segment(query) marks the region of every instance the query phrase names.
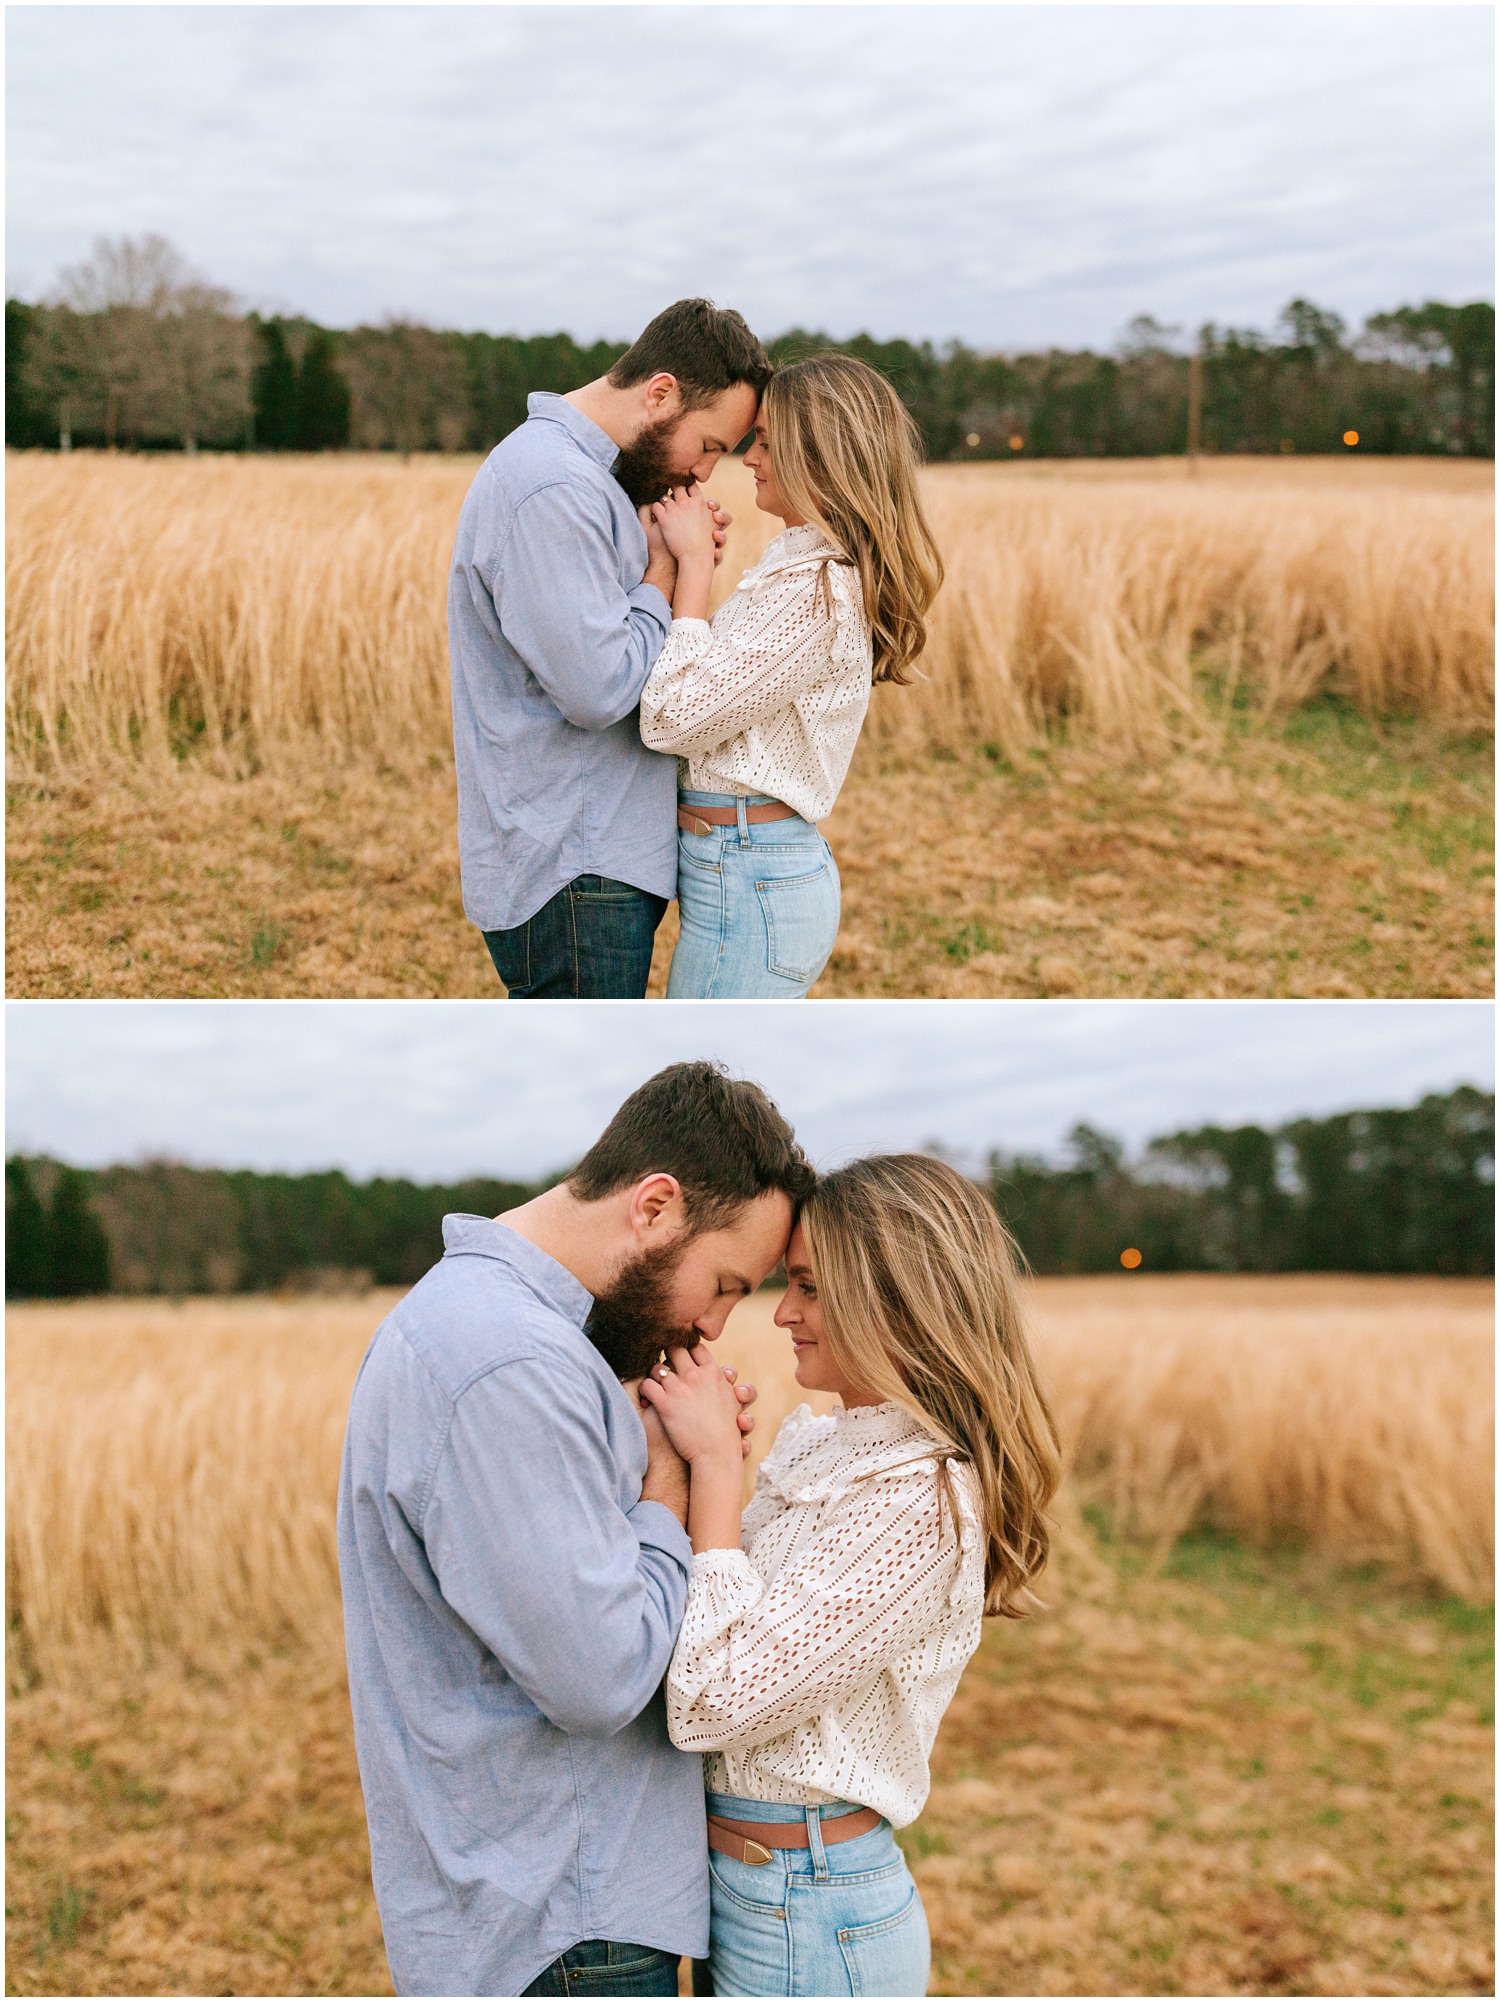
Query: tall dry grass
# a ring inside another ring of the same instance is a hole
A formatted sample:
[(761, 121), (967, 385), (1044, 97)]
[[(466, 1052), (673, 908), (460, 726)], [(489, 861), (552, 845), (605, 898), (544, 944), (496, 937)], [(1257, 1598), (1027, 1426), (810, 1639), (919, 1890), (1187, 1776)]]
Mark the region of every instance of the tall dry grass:
[[(339, 1630), (334, 1504), (343, 1420), (358, 1360), (391, 1295), (339, 1301), (112, 1302), (11, 1308), (7, 1357), (7, 1582), (12, 1678), (27, 1681), (77, 1672), (106, 1644), (131, 1658), (299, 1643), (331, 1647)], [(1162, 1542), (1205, 1519), (1254, 1542), (1297, 1535), (1341, 1558), (1378, 1558), (1463, 1596), (1487, 1598), (1493, 1583), (1492, 1289), (1474, 1281), (1143, 1279), (1039, 1282), (1035, 1316), (1074, 1471), (1065, 1515), (1092, 1498), (1116, 1509), (1119, 1526)], [(802, 1393), (764, 1294), (732, 1316), (721, 1351), (761, 1385), (756, 1459)]]
[(1209, 1525), (1258, 1546), (1297, 1540), (1349, 1563), (1376, 1561), (1426, 1578), (1456, 1596), (1488, 1602), (1495, 1588), (1494, 1492), (1493, 1287), (1486, 1282), (1295, 1277), (1220, 1279), (1186, 1275), (1114, 1282), (1050, 1281), (1037, 1289), (1037, 1317), (1045, 1364), (1055, 1390), (1075, 1496), (1106, 1508), (1116, 1531), (1168, 1546), (1190, 1528)]
[(120, 1301), (7, 1310), (6, 1400), (7, 1599), (14, 1674), (44, 1676), (106, 1639), (138, 1661), (161, 1649), (185, 1652), (234, 1645), (327, 1644), (339, 1630), (339, 1597), (333, 1511), (348, 1392), (378, 1313), (367, 1301)]
[[(1282, 710), (1330, 684), (1373, 711), (1411, 710), (1463, 725), (1488, 721), (1493, 687), (1492, 495), (1487, 467), (1419, 461), (1339, 464), (1219, 461), (1189, 482), (1180, 463), (929, 468), (924, 487), (949, 574), (932, 621), (923, 682), (881, 694), (872, 727), (892, 754), (916, 758), (990, 741), (1017, 755), (1065, 715), (1084, 738), (1132, 755), (1214, 727), (1200, 671), (1268, 713)], [(15, 766), (25, 773), (194, 754), (228, 771), (371, 759), (399, 766), (448, 752), (445, 584), (454, 524), (477, 460), (376, 458), (142, 460), (113, 456), (24, 454), (7, 457), (7, 723)], [(713, 483), (737, 517), (720, 596), (778, 526), (754, 511), (748, 476), (731, 461)]]
[[(953, 584), (938, 599), (925, 671), (932, 677), (915, 703), (885, 701), (876, 710), (877, 729), (893, 748), (961, 751), (978, 737), (1020, 756), (1059, 715), (1074, 719), (1084, 739), (1130, 752), (1157, 751), (1181, 735), (1212, 727), (1212, 714), (1242, 700), (1263, 714), (1284, 713), (1331, 687), (1373, 714), (1413, 712), (1454, 722), (1483, 723), (1493, 701), (1492, 503), (1486, 494), (1298, 485), (1227, 477), (1221, 465), (1212, 481), (1062, 481), (928, 476), (928, 504)], [(1216, 681), (1217, 704), (1205, 702), (1203, 671)]]

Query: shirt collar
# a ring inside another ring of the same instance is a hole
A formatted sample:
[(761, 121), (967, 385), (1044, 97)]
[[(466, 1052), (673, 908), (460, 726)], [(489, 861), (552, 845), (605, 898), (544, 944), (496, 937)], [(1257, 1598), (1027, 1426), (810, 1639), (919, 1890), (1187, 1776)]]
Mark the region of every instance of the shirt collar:
[(556, 422), (569, 432), (587, 454), (607, 469), (612, 467), (620, 449), (605, 431), (559, 394), (548, 392), (531, 392), (527, 400), (528, 417)]
[(768, 546), (767, 554), (774, 550), (781, 555), (802, 555), (823, 549), (834, 550), (835, 546), (823, 530), (814, 524), (808, 523), (793, 527), (784, 528)]
[(535, 1293), (582, 1330), (593, 1308), (594, 1298), (566, 1268), (519, 1233), (495, 1219), (453, 1212), (442, 1219), (445, 1256), (457, 1254), (490, 1257), (510, 1267)]
[(803, 566), (811, 560), (829, 558), (841, 563), (846, 561), (836, 546), (824, 532), (813, 524), (805, 524), (799, 527), (783, 529), (768, 545), (754, 569), (755, 577), (767, 576), (780, 569)]

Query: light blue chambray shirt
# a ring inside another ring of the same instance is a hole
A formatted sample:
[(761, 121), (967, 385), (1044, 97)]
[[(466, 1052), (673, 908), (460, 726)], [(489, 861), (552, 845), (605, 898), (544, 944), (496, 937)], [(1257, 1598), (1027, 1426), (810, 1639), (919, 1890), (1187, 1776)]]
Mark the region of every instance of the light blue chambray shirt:
[(495, 448), (477, 474), (460, 513), (449, 584), (448, 613), (461, 872), (465, 913), (482, 930), (509, 930), (523, 923), (574, 877), (595, 872), (670, 899), (676, 887), (676, 758), (647, 749), (639, 739), (638, 699), (672, 624), (668, 600), (644, 579), (648, 543), (634, 508), (610, 471), (618, 449), (605, 432), (560, 396), (536, 392), (528, 398), (528, 420)]
[(338, 1534), (351, 1705), (371, 1842), (373, 1879), (393, 1980), (399, 1994), (516, 1996), (567, 1947), (599, 1937), (703, 1957), (708, 1943), (708, 1877), (702, 1761), (670, 1744), (661, 1687), (686, 1603), (691, 1544), (672, 1512), (640, 1497), (648, 1457), (638, 1412), (583, 1331), (593, 1298), (562, 1266), (502, 1223), (458, 1214), (444, 1218), (445, 1254), (377, 1329), (353, 1390), (339, 1487)]

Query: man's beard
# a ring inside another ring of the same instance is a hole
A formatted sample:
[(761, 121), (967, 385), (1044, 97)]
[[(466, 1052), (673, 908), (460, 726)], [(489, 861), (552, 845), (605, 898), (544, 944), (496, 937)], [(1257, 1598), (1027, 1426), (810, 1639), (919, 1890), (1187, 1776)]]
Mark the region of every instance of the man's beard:
[(660, 418), (646, 426), (631, 444), (620, 448), (612, 467), (613, 476), (636, 508), (661, 500), (672, 486), (690, 482), (691, 476), (674, 468), (669, 442), (680, 420), (680, 415)]
[(701, 1338), (696, 1329), (675, 1324), (670, 1317), (672, 1283), (686, 1245), (678, 1242), (642, 1254), (623, 1268), (611, 1285), (597, 1296), (585, 1332), (613, 1372), (623, 1381), (632, 1381), (648, 1374), (665, 1348), (694, 1348)]

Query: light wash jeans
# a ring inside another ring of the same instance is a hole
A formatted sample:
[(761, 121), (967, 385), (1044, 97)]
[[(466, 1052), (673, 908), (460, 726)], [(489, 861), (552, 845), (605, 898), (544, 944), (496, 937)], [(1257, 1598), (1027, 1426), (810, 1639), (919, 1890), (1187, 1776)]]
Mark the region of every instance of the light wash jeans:
[(709, 1793), (708, 1813), (747, 1822), (808, 1822), (809, 1848), (774, 1851), (770, 1864), (748, 1865), (709, 1849), (711, 1909), (710, 1967), (714, 1993), (720, 1996), (874, 1996), (919, 1997), (925, 1995), (930, 1965), (929, 1933), (920, 1895), (886, 1820), (868, 1833), (827, 1848), (818, 1823), (857, 1810), (846, 1801), (804, 1809)]
[[(750, 825), (741, 811), (736, 825), (716, 826), (705, 836), (678, 830), (678, 898), (681, 929), (668, 980), (668, 998), (802, 998), (823, 969), (837, 936), (840, 906), (839, 877), (830, 848), (814, 824), (796, 816)], [(768, 802), (768, 797), (683, 791), (681, 803), (739, 808)]]

